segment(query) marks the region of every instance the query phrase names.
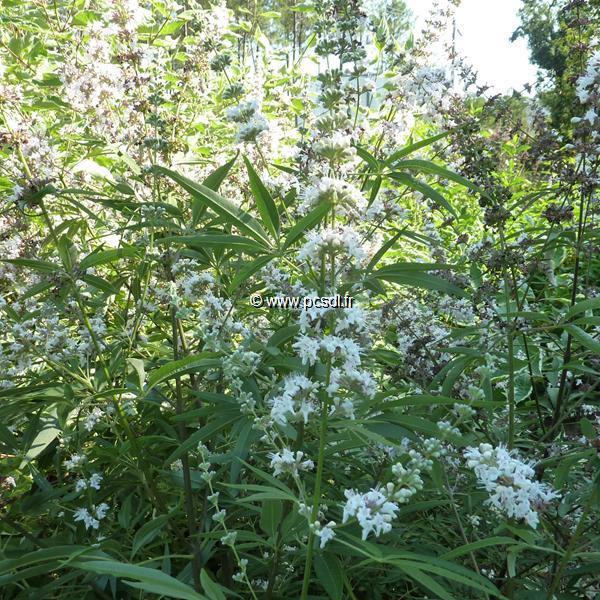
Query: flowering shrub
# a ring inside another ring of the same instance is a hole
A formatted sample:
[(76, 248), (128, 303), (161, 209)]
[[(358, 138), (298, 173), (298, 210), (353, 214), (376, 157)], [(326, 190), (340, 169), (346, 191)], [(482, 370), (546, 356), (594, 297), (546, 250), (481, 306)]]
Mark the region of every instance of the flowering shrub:
[[(447, 27), (455, 3), (433, 13), (424, 31), (410, 36), (384, 4), (339, 0), (285, 7), (293, 17), (293, 44), (276, 31), (277, 12), (156, 1), (141, 7), (136, 0), (7, 2), (1, 10), (0, 121), (0, 439), (1, 581), (3, 598), (459, 598), (596, 598), (599, 566), (600, 301), (597, 241), (600, 69), (599, 50), (579, 45), (583, 65), (569, 140), (552, 130), (533, 100), (486, 99), (473, 74), (455, 55), (441, 67), (435, 52), (452, 49)], [(310, 298), (311, 302), (264, 304), (262, 298)], [(339, 295), (350, 303), (316, 303)]]

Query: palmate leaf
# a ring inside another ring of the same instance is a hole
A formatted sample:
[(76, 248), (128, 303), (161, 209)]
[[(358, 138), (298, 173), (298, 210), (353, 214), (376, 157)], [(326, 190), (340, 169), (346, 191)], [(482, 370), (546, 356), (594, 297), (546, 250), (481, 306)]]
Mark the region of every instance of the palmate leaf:
[(496, 536), (476, 541), (472, 543), (466, 544), (444, 554), (441, 558), (447, 560), (459, 557), (477, 550), (494, 546), (521, 544), (516, 539), (505, 536)]
[(103, 558), (108, 556), (97, 548), (75, 545), (56, 545), (49, 548), (44, 548), (30, 552), (16, 558), (5, 559), (0, 561), (0, 586), (4, 585), (9, 582), (17, 582), (42, 573), (48, 573), (58, 568), (62, 563), (67, 562), (78, 556), (86, 554), (93, 558)]
[(136, 533), (133, 540), (130, 556), (131, 560), (141, 548), (150, 543), (156, 538), (172, 516), (168, 515), (160, 515), (145, 523)]
[(234, 226), (260, 242), (267, 248), (271, 246), (268, 235), (257, 220), (248, 213), (244, 211), (228, 200), (206, 186), (195, 182), (167, 168), (155, 165), (151, 169), (156, 173), (166, 175), (177, 183), (191, 195), (194, 199), (208, 207), (223, 218), (226, 222)]
[(258, 271), (265, 266), (275, 258), (275, 256), (271, 254), (259, 257), (252, 261), (244, 264), (235, 275), (228, 287), (229, 293), (232, 294), (239, 289), (242, 284)]
[(593, 298), (581, 301), (575, 304), (569, 309), (565, 315), (565, 319), (569, 319), (574, 316), (583, 312), (596, 309), (600, 310), (600, 297), (595, 297), (597, 298)]
[(22, 469), (28, 463), (38, 456), (51, 445), (61, 432), (54, 410), (52, 414), (46, 415), (40, 419), (41, 428), (33, 440), (29, 448), (25, 454), (22, 462), (19, 468)]
[(212, 580), (205, 569), (203, 569), (200, 575), (200, 579), (203, 590), (207, 596), (209, 600), (226, 600), (226, 597), (222, 590), (223, 588)]

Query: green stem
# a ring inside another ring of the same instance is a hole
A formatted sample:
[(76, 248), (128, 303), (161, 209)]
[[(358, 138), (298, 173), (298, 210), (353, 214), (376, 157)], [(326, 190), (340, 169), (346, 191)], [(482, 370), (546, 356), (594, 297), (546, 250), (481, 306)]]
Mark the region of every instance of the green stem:
[(548, 594), (548, 600), (552, 600), (560, 584), (561, 577), (571, 558), (577, 542), (584, 530), (587, 515), (589, 511), (592, 496), (590, 496), (573, 535), (570, 540), (565, 553), (562, 558), (560, 563), (551, 583)]
[[(326, 390), (330, 383), (331, 371), (331, 359), (328, 359), (326, 381), (321, 397), (321, 418), (319, 440), (319, 447), (317, 469), (313, 500), (313, 504), (311, 516), (311, 525), (318, 519), (324, 464), (324, 458), (327, 433), (329, 405), (329, 395)], [(307, 547), (307, 551), (301, 597), (301, 600), (306, 600), (310, 581), (314, 548), (314, 532), (310, 528)]]
[[(181, 458), (188, 529), (191, 540), (190, 544), (193, 556), (192, 565), (192, 572), (195, 590), (199, 592), (201, 590), (200, 581), (200, 561), (199, 550), (197, 546), (197, 530), (196, 517), (188, 453), (186, 451)], [(178, 360), (179, 356), (179, 347), (178, 338), (179, 320), (177, 319), (175, 307), (171, 307), (171, 315), (173, 346), (173, 356), (174, 360)], [(176, 394), (176, 412), (179, 417), (184, 413), (184, 404), (181, 383), (181, 379), (178, 374), (175, 378)], [(181, 443), (183, 444), (187, 438), (187, 433), (184, 421), (180, 419), (178, 422), (178, 430)]]
[[(506, 320), (507, 353), (508, 373), (507, 398), (509, 411), (508, 438), (508, 450), (514, 448), (515, 428), (515, 398), (514, 355), (513, 321), (510, 315), (510, 308), (511, 296), (508, 273), (504, 265), (503, 272)], [(500, 237), (503, 251), (506, 247), (503, 229), (500, 229)]]

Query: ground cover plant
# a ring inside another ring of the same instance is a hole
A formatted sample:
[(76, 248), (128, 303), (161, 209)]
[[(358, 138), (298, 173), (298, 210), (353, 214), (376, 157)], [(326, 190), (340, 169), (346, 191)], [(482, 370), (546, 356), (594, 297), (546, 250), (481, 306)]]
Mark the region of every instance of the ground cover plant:
[(452, 16), (458, 2), (441, 3), (421, 31), (412, 31), (402, 2), (235, 3), (224, 5), (127, 0), (4, 0), (0, 12), (0, 598), (171, 598), (492, 599), (592, 599), (600, 597), (600, 242), (597, 228), (600, 139), (599, 9), (592, 2), (524, 3), (522, 32), (536, 49), (558, 49), (541, 97), (491, 95), (453, 48)]

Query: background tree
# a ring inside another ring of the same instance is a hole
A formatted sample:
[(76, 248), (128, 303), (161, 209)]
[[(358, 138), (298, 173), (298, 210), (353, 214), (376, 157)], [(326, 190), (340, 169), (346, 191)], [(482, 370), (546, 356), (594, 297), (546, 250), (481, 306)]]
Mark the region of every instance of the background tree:
[(524, 0), (519, 13), (521, 25), (513, 34), (512, 41), (522, 37), (527, 40), (530, 51), (530, 60), (540, 68), (538, 83), (538, 96), (542, 104), (550, 110), (552, 123), (557, 129), (563, 132), (570, 129), (570, 121), (576, 112), (579, 104), (575, 92), (575, 81), (585, 67), (587, 56), (598, 42), (597, 33), (600, 29), (600, 4), (595, 0)]

